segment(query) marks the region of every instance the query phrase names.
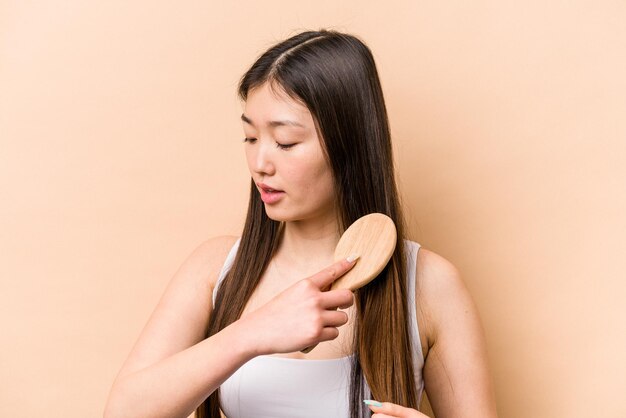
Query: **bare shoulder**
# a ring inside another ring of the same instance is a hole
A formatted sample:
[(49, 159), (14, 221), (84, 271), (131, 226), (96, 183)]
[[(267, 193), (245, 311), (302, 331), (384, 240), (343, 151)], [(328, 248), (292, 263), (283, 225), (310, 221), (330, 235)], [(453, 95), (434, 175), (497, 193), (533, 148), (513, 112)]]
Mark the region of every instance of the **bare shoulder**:
[(454, 320), (454, 316), (460, 311), (466, 311), (473, 308), (471, 297), (458, 269), (454, 264), (442, 256), (428, 249), (420, 247), (418, 254), (416, 266), (416, 301), (418, 310), (421, 314), (421, 318), (428, 343), (428, 347), (432, 346), (441, 327)]
[(419, 248), (416, 268), (417, 282), (419, 285), (419, 290), (426, 292), (442, 292), (457, 291), (465, 287), (458, 269), (450, 261), (438, 254), (423, 247)]
[[(170, 281), (160, 303), (161, 306), (166, 302), (175, 300), (179, 304), (187, 300), (192, 303), (200, 312), (210, 312), (212, 309), (210, 296), (215, 285), (221, 269), (230, 250), (238, 237), (224, 235), (207, 239), (196, 246), (182, 263)], [(166, 305), (171, 308), (171, 302)]]
[(214, 288), (221, 269), (225, 261), (228, 254), (239, 237), (228, 235), (223, 235), (207, 239), (199, 244), (193, 251), (185, 264), (189, 263), (191, 268), (196, 268), (200, 271), (205, 273), (198, 276), (203, 277), (211, 290)]

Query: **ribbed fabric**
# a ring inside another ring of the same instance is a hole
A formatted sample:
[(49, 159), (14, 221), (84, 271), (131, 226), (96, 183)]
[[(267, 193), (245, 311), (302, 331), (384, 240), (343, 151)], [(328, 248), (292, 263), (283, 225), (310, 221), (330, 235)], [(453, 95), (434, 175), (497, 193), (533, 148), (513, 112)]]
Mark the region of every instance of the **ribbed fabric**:
[[(348, 418), (349, 414), (348, 398), (351, 356), (341, 358), (324, 360), (306, 360), (272, 356), (258, 356), (246, 363), (225, 381), (220, 388), (220, 401), (223, 411), (228, 418), (291, 418), (295, 417), (312, 418), (323, 417)], [(411, 322), (410, 326), (414, 371), (419, 401), (422, 396), (424, 385), (422, 372), (424, 361), (420, 340), (416, 314), (415, 291), (416, 282), (415, 278), (417, 254), (421, 245), (413, 241), (404, 240), (407, 256), (408, 303)], [(239, 238), (231, 249), (222, 268), (212, 295), (214, 305), (218, 287), (232, 266), (240, 242)], [(370, 391), (366, 382), (366, 392)]]

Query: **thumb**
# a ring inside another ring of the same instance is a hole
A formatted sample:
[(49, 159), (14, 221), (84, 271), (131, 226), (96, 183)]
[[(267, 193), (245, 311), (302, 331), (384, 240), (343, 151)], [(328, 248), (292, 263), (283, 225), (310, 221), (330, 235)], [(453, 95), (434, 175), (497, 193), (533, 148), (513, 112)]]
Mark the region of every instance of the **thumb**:
[(342, 259), (332, 264), (328, 267), (310, 277), (309, 280), (317, 287), (321, 290), (325, 290), (329, 286), (336, 280), (345, 274), (353, 267), (360, 256), (356, 255), (353, 255), (345, 259)]

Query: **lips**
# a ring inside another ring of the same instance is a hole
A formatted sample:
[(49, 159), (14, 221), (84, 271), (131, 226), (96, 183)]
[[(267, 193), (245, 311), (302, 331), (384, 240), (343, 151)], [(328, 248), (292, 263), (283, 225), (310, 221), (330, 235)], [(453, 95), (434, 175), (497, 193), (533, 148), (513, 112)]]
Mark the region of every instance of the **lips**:
[(263, 183), (258, 183), (257, 186), (267, 193), (278, 192), (283, 192), (283, 191), (274, 187), (267, 185)]
[(261, 198), (264, 203), (268, 204), (272, 204), (276, 203), (281, 200), (285, 193), (285, 192), (274, 188), (267, 185), (263, 183), (258, 183), (257, 185), (260, 189)]

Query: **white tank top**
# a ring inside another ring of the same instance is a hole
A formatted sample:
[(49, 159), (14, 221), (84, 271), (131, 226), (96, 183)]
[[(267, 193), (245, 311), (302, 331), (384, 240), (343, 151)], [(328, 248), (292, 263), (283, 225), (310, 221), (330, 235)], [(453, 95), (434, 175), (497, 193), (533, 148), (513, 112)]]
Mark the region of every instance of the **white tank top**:
[[(349, 406), (350, 364), (352, 356), (334, 359), (320, 360), (308, 360), (262, 355), (254, 358), (243, 365), (228, 378), (220, 387), (220, 404), (225, 415), (229, 418), (291, 418), (295, 417), (312, 418), (324, 417), (349, 418)], [(417, 322), (415, 296), (415, 278), (417, 254), (420, 247), (418, 243), (404, 239), (407, 256), (408, 304), (410, 319), (410, 331), (413, 356), (413, 366), (418, 394), (418, 405), (424, 388), (422, 371), (424, 363)], [(231, 249), (222, 268), (212, 295), (214, 306), (218, 287), (232, 266), (240, 242), (239, 238)], [(365, 382), (366, 394), (370, 393), (369, 388)]]

